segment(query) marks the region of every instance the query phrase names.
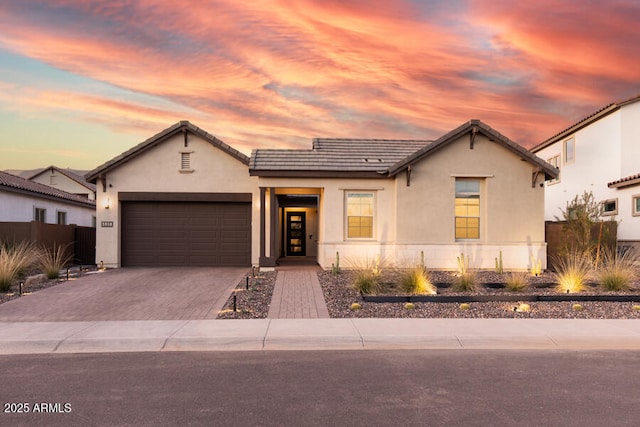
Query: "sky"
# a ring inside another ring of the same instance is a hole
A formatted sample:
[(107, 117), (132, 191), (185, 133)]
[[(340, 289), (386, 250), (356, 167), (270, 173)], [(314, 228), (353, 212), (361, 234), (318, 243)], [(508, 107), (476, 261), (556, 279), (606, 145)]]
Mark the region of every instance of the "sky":
[(0, 0), (0, 170), (37, 168), (51, 165), (90, 170), (181, 120), (188, 120), (248, 155), (253, 148), (310, 148), (314, 137), (408, 139), (435, 139), (471, 119), (479, 119), (528, 149), (602, 107), (640, 94), (640, 0), (375, 0), (205, 1), (153, 0)]

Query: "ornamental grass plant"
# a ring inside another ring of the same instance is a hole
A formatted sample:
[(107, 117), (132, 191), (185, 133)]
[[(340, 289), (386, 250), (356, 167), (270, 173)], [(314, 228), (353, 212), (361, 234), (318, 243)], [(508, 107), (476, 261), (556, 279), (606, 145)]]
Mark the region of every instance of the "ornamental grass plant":
[(38, 264), (42, 269), (48, 279), (55, 279), (59, 277), (59, 271), (71, 262), (72, 258), (68, 251), (68, 245), (60, 245), (54, 244), (51, 249), (44, 248), (44, 247), (37, 251), (37, 256)]
[(562, 293), (575, 293), (583, 291), (586, 283), (587, 276), (592, 270), (592, 263), (591, 258), (588, 253), (577, 251), (569, 252), (564, 255), (557, 258), (554, 263), (556, 270), (555, 277), (558, 284), (557, 290)]
[(420, 266), (416, 266), (405, 271), (403, 273), (400, 284), (403, 291), (412, 294), (436, 294), (436, 287), (431, 281), (428, 274), (425, 269)]
[(637, 261), (636, 257), (631, 256), (629, 252), (621, 254), (614, 250), (608, 250), (603, 253), (601, 264), (596, 272), (596, 276), (601, 286), (608, 291), (621, 291), (628, 290), (633, 282), (636, 278), (638, 273)]
[(529, 273), (524, 271), (516, 271), (508, 273), (505, 278), (505, 288), (512, 292), (521, 292), (525, 290), (528, 286), (529, 280)]
[(34, 264), (35, 256), (35, 248), (32, 243), (24, 241), (19, 243), (11, 242), (4, 242), (0, 244), (0, 291), (5, 293), (9, 291), (13, 283), (17, 279)]

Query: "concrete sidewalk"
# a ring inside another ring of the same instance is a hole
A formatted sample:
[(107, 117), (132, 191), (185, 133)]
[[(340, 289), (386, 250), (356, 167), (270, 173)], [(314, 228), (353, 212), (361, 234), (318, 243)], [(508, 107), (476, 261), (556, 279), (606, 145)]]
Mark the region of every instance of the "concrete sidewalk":
[(432, 349), (519, 349), (566, 350), (573, 349), (596, 350), (640, 350), (640, 320), (544, 319), (276, 319), (255, 320), (201, 320), (66, 322), (0, 322), (0, 354), (69, 353), (162, 351), (227, 351), (304, 350)]

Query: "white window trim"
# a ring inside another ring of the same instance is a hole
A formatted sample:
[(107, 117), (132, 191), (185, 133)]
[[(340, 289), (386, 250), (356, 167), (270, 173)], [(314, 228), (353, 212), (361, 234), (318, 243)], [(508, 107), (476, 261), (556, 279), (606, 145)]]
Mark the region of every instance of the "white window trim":
[[(601, 215), (604, 216), (614, 216), (618, 214), (619, 207), (618, 198), (613, 198), (611, 199), (607, 199), (600, 202), (601, 204), (602, 211)], [(606, 212), (604, 211), (604, 207), (606, 203), (611, 203), (611, 202), (615, 203), (615, 209), (614, 211)]]
[[(369, 189), (363, 190), (357, 190), (351, 189), (349, 190), (344, 190), (344, 212), (343, 216), (344, 226), (344, 237), (345, 241), (376, 241), (376, 234), (377, 202), (377, 192)], [(373, 207), (372, 230), (372, 237), (349, 237), (348, 220), (348, 199), (350, 194), (371, 194), (373, 198)]]

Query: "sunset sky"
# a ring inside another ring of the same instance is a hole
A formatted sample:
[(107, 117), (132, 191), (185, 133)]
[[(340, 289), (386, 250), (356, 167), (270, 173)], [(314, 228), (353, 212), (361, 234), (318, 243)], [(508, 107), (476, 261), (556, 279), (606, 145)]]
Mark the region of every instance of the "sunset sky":
[(52, 165), (90, 170), (180, 120), (188, 120), (249, 155), (251, 148), (310, 148), (313, 137), (394, 138), (436, 138), (470, 119), (480, 119), (523, 146), (533, 146), (607, 104), (640, 94), (640, 0), (523, 0), (294, 0), (290, 1), (62, 0), (1, 0), (0, 9), (0, 170), (37, 168)]

